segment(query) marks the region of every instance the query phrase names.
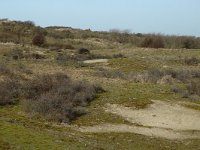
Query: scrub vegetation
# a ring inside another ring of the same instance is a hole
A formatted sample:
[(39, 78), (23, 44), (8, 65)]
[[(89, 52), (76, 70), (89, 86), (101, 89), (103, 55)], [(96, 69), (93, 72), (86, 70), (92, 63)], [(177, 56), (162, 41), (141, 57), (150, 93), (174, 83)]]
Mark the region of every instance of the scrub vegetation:
[[(10, 21), (5, 19), (0, 21), (0, 149), (88, 149), (142, 149), (147, 150), (164, 149), (197, 150), (200, 146), (200, 141), (198, 138), (169, 140), (169, 139), (126, 132), (104, 132), (100, 133), (82, 132), (78, 129), (87, 126), (97, 126), (103, 124), (112, 124), (116, 125), (120, 124), (141, 127), (141, 124), (135, 124), (119, 115), (105, 111), (106, 106), (120, 106), (133, 108), (140, 110), (147, 108), (157, 100), (164, 102), (179, 103), (192, 110), (199, 111), (200, 99), (200, 38), (196, 37), (176, 36), (169, 36), (157, 34), (148, 34), (121, 32), (117, 30), (106, 32), (99, 32), (88, 30), (75, 29), (68, 27), (59, 27), (55, 26), (44, 28), (37, 26), (32, 21)], [(86, 60), (99, 60), (97, 59), (107, 60), (95, 63), (85, 63)]]

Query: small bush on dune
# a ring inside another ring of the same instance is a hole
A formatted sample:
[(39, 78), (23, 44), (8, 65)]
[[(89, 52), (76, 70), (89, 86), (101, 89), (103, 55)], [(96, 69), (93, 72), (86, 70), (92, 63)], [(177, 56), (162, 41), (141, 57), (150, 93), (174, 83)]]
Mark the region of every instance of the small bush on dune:
[(97, 86), (95, 86), (85, 82), (76, 81), (72, 81), (69, 77), (63, 74), (56, 74), (52, 75), (45, 75), (39, 76), (30, 81), (26, 84), (24, 88), (26, 92), (25, 96), (27, 100), (24, 102), (25, 110), (30, 113), (35, 114), (41, 115), (47, 119), (62, 122), (69, 122), (74, 119), (85, 113), (83, 107), (87, 105), (93, 100), (95, 99), (97, 93), (101, 92), (104, 90), (103, 89)]
[(153, 36), (151, 37), (146, 37), (143, 41), (141, 45), (142, 47), (149, 48), (164, 48), (164, 42), (162, 38), (163, 37), (157, 36)]
[(90, 51), (88, 49), (84, 48), (80, 48), (78, 51), (78, 54), (90, 54)]
[(19, 96), (21, 92), (21, 85), (16, 79), (10, 78), (11, 79), (6, 79), (0, 82), (0, 105), (8, 105), (17, 103)]
[(190, 49), (194, 49), (198, 47), (197, 44), (197, 43), (196, 39), (191, 37), (192, 38), (187, 37), (189, 38), (185, 38), (182, 43), (183, 44), (183, 48)]
[(23, 91), (22, 87), (24, 79), (21, 75), (21, 73), (24, 73), (24, 69), (26, 69), (24, 66), (23, 70), (21, 69), (17, 66), (16, 68), (12, 68), (12, 70), (7, 66), (2, 64), (1, 66), (0, 64), (0, 78), (1, 76), (0, 85), (0, 105), (7, 105), (16, 104), (21, 96), (23, 95)]
[(45, 36), (42, 34), (37, 34), (33, 37), (32, 42), (32, 44), (37, 46), (41, 46), (45, 44)]

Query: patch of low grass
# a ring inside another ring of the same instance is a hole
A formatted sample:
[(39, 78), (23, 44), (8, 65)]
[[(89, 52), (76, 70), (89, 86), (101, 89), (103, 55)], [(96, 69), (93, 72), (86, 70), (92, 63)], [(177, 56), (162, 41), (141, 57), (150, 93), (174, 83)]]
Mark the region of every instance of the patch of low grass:
[(113, 68), (113, 69), (117, 69), (121, 71), (126, 73), (135, 72), (142, 72), (146, 70), (150, 67), (150, 64), (147, 62), (140, 59), (126, 58), (116, 58), (118, 59), (113, 59), (109, 60), (109, 66)]
[(1, 128), (0, 129), (0, 141), (3, 141), (3, 145), (0, 145), (5, 147), (5, 143), (14, 149), (56, 149), (60, 150), (67, 149), (80, 149), (80, 147), (85, 148), (84, 143), (83, 143), (76, 141), (75, 143), (75, 137), (71, 138), (66, 135), (64, 139), (64, 135), (61, 136), (62, 132), (49, 132), (45, 130), (41, 130), (36, 128), (28, 128), (18, 124), (14, 124), (6, 122), (1, 121), (0, 124)]
[(171, 90), (169, 85), (161, 85), (149, 84), (133, 83), (129, 83), (125, 82), (127, 83), (120, 84), (117, 86), (113, 85), (113, 84), (107, 87), (108, 88), (107, 92), (102, 94), (94, 101), (91, 104), (87, 109), (88, 109), (90, 113), (77, 119), (77, 120), (73, 121), (73, 124), (83, 125), (84, 126), (88, 126), (102, 124), (106, 123), (127, 124), (131, 124), (123, 118), (106, 112), (105, 111), (106, 104), (118, 104), (127, 107), (132, 107), (138, 109), (142, 109), (146, 107), (153, 102), (150, 100), (161, 100), (166, 101), (171, 100), (175, 101), (184, 100), (178, 95), (174, 94)]
[(191, 81), (189, 85), (187, 87), (188, 92), (191, 94), (195, 94), (200, 96), (200, 80), (195, 80), (197, 81)]
[(185, 57), (184, 62), (186, 63), (184, 64), (191, 65), (198, 65), (200, 62), (200, 60), (199, 59), (195, 57), (190, 57), (192, 58)]
[(110, 69), (98, 68), (96, 72), (96, 75), (101, 77), (110, 78), (115, 78), (126, 79), (127, 78), (125, 74), (117, 70), (110, 70), (112, 69), (108, 70)]
[(13, 73), (9, 67), (7, 65), (1, 64), (0, 67), (0, 75), (9, 75)]
[(188, 107), (188, 108), (200, 111), (200, 105), (190, 104), (183, 104), (183, 106)]

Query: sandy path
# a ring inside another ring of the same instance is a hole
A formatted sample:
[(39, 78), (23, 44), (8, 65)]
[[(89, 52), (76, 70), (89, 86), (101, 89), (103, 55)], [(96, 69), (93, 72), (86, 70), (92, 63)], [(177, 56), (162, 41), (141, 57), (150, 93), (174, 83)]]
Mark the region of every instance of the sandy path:
[(88, 64), (97, 63), (107, 63), (108, 61), (108, 59), (94, 59), (92, 60), (86, 60), (82, 62)]
[[(200, 138), (200, 111), (195, 110), (187, 108), (177, 104), (159, 101), (152, 101), (155, 102), (148, 107), (149, 108), (141, 109), (137, 110), (137, 109), (125, 107), (120, 105), (112, 104), (106, 104), (105, 111), (122, 117), (134, 125), (117, 124), (119, 125), (109, 124), (105, 124), (89, 127), (81, 127), (79, 130), (82, 132), (127, 132), (145, 135), (170, 139), (187, 139)], [(134, 124), (140, 125), (136, 127)]]

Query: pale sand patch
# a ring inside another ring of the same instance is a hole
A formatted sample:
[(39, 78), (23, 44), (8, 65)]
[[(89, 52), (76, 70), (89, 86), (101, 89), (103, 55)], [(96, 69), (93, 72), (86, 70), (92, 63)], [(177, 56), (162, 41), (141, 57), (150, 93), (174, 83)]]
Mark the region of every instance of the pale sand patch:
[(86, 60), (82, 62), (88, 64), (97, 63), (107, 63), (108, 61), (108, 59), (94, 59), (92, 60)]
[[(82, 132), (126, 132), (139, 134), (170, 139), (196, 139), (196, 138), (200, 139), (200, 111), (195, 110), (184, 107), (177, 104), (173, 103), (158, 101), (152, 101), (155, 102), (148, 107), (144, 109), (137, 109), (126, 107), (120, 105), (114, 104), (106, 104), (105, 111), (122, 117), (134, 125), (117, 124), (119, 125), (110, 124), (106, 124), (89, 127), (81, 127), (80, 130)], [(134, 124), (140, 125), (136, 127)]]
[(180, 131), (176, 131), (168, 129), (157, 128), (141, 127), (132, 125), (120, 124), (102, 124), (100, 125), (87, 127), (83, 127), (79, 128), (79, 131), (83, 132), (94, 133), (110, 133), (114, 132), (115, 133), (132, 133), (144, 135), (154, 137), (164, 138), (172, 140), (181, 139), (181, 140), (186, 139), (200, 139), (200, 132), (190, 132), (184, 131), (186, 132)]
[(184, 107), (177, 104), (164, 102), (160, 101), (152, 101), (155, 103), (151, 104), (148, 108), (143, 109), (139, 109), (139, 110), (126, 107), (120, 105), (112, 104), (114, 105), (108, 104), (107, 105), (105, 110), (108, 112), (121, 116), (128, 120), (129, 122), (134, 123), (140, 124), (144, 126), (155, 127), (172, 129), (179, 130), (200, 130), (200, 111), (195, 110)]

